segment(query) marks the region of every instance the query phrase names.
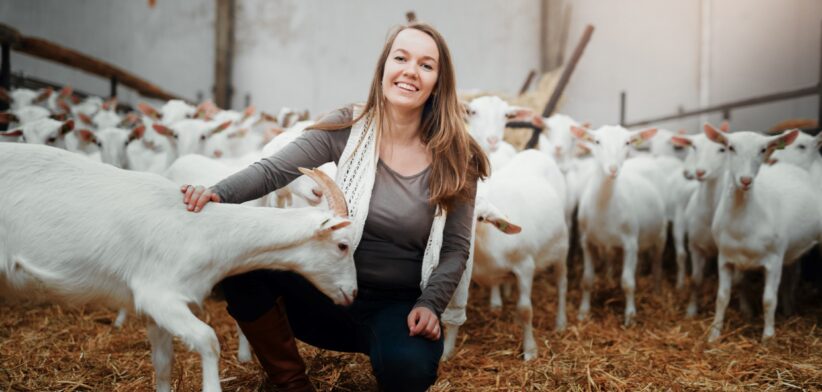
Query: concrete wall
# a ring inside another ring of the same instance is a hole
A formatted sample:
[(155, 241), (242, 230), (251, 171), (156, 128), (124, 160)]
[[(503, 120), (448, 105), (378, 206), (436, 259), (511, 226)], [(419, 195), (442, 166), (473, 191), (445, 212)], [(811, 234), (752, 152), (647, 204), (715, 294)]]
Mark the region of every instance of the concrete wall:
[(235, 105), (242, 104), (244, 95), (250, 94), (253, 102), (265, 107), (308, 107), (313, 113), (327, 111), (348, 103), (366, 100), (378, 56), (390, 27), (405, 22), (405, 11), (414, 10), (419, 20), (430, 23), (439, 29), (448, 42), (456, 67), (458, 86), (515, 92), (539, 60), (539, 2), (519, 0), (508, 2), (506, 6), (493, 2), (424, 0), (420, 1), (382, 1), (360, 0), (344, 1), (320, 0), (308, 2), (297, 0), (238, 0), (236, 61), (234, 65)]
[[(100, 59), (131, 72), (163, 88), (168, 92), (190, 99), (196, 99), (198, 92), (207, 97), (211, 95), (214, 71), (214, 0), (157, 1), (157, 7), (151, 10), (144, 1), (71, 0), (37, 0), (33, 1), (0, 1), (0, 22), (14, 27), (23, 35), (44, 38)], [(98, 77), (12, 51), (12, 72), (19, 72), (60, 83), (68, 83), (80, 90), (104, 96), (109, 95), (109, 81)], [(137, 95), (122, 87), (117, 91), (121, 99), (127, 101), (139, 101)]]
[[(701, 105), (712, 105), (809, 86), (819, 82), (820, 38), (822, 23), (822, 0), (711, 0), (695, 1), (665, 0), (622, 0), (618, 1), (576, 0), (571, 2), (573, 13), (569, 47), (570, 53), (587, 23), (595, 25), (596, 31), (566, 91), (566, 103), (561, 109), (574, 117), (589, 120), (594, 124), (615, 123), (619, 118), (619, 93), (624, 90), (628, 93), (627, 122), (676, 113), (678, 107), (690, 110), (700, 107), (700, 41), (703, 23), (708, 23), (711, 39), (707, 52), (709, 63), (707, 72), (708, 100)], [(809, 97), (737, 110), (731, 113), (732, 129), (764, 129), (784, 119), (794, 117), (817, 118), (818, 97)], [(660, 124), (671, 129), (685, 128), (692, 131), (698, 131), (700, 118), (693, 118)], [(702, 21), (703, 6), (709, 7), (710, 20)], [(718, 114), (703, 118), (718, 123), (722, 116)]]
[[(616, 123), (619, 117), (619, 91), (628, 91), (628, 122), (672, 113), (679, 107), (688, 109), (808, 86), (818, 82), (822, 0), (565, 0), (573, 9), (565, 58), (569, 57), (586, 24), (595, 24), (595, 33), (567, 89), (562, 111), (593, 124)], [(564, 0), (517, 0), (505, 2), (450, 1), (302, 0), (237, 0), (233, 107), (242, 107), (246, 94), (257, 107), (274, 112), (283, 106), (310, 109), (314, 115), (365, 98), (379, 50), (390, 27), (405, 20), (405, 11), (414, 10), (419, 19), (434, 24), (448, 40), (457, 69), (458, 87), (515, 93), (530, 70), (540, 68), (540, 14), (547, 1), (555, 7)], [(10, 24), (24, 34), (43, 37), (109, 61), (186, 98), (211, 97), (214, 61), (214, 0), (158, 1), (156, 9), (149, 9), (146, 1), (56, 0), (0, 2), (0, 23)], [(765, 128), (787, 117), (817, 117), (817, 97), (808, 98), (732, 111), (733, 128)], [(13, 70), (68, 83), (78, 88), (105, 96), (109, 82), (21, 55), (13, 55)], [(699, 118), (661, 124), (669, 128), (699, 129)], [(712, 33), (709, 47), (702, 52), (700, 41), (704, 26)], [(699, 68), (703, 54), (709, 57), (707, 71)], [(718, 122), (719, 115), (704, 118)]]

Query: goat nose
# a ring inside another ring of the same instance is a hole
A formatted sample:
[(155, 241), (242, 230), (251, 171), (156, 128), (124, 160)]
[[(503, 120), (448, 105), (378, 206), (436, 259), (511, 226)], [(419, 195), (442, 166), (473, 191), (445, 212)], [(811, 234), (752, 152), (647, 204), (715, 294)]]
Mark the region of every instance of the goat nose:
[(487, 142), (488, 140), (489, 144), (494, 145), (498, 143), (499, 142), (499, 138), (496, 136), (489, 136), (487, 139)]
[(692, 174), (687, 170), (683, 170), (683, 175), (686, 179), (690, 179), (689, 180), (693, 178)]
[(214, 153), (213, 153), (216, 158), (221, 158), (221, 157), (223, 154), (221, 150), (215, 150)]
[(752, 177), (746, 176), (744, 176), (740, 178), (740, 182), (744, 185), (749, 187), (753, 180)]
[(617, 166), (614, 164), (613, 164), (608, 167), (610, 168), (608, 168), (611, 174), (616, 174), (617, 170)]
[(698, 178), (702, 178), (705, 174), (706, 173), (705, 170), (699, 169), (696, 170), (696, 175)]
[(312, 189), (312, 193), (316, 196), (318, 197), (322, 197), (323, 195), (323, 194), (322, 190), (318, 189)]

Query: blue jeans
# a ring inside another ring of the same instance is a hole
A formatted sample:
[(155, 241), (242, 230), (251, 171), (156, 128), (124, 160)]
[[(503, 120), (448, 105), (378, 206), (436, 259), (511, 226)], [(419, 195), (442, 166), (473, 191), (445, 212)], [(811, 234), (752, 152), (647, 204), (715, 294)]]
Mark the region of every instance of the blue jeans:
[(337, 306), (303, 277), (291, 272), (260, 270), (224, 279), (221, 285), (228, 304), (229, 315), (240, 321), (254, 321), (275, 306), (278, 298), (282, 297), (291, 327), (296, 338), (316, 347), (337, 351), (362, 353), (370, 356), (373, 372), (381, 387), (388, 391), (424, 391), (436, 381), (439, 362), (443, 349), (442, 339), (432, 341), (420, 336), (410, 336), (406, 319), (419, 295), (419, 290), (408, 291), (392, 290), (371, 290), (361, 287), (353, 304), (347, 307)]

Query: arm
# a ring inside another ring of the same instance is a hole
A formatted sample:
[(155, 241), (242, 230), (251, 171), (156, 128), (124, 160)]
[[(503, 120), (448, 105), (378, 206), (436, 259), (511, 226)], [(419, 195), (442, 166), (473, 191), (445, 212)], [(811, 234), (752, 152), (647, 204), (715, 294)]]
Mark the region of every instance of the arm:
[[(465, 269), (469, 253), (474, 206), (474, 198), (460, 203), (449, 213), (443, 231), (443, 242), (440, 254), (440, 262), (432, 273), (427, 285), (418, 299), (412, 312), (409, 316), (409, 326), (413, 335), (420, 333), (424, 330), (430, 334), (422, 333), (431, 339), (439, 339), (439, 317), (446, 308), (458, 285)], [(424, 326), (426, 320), (424, 316), (415, 315), (415, 312), (419, 313), (421, 307), (431, 312), (430, 317), (434, 317), (436, 326), (435, 331)]]
[(222, 202), (235, 203), (240, 203), (261, 197), (288, 184), (302, 174), (297, 169), (301, 167), (311, 168), (318, 167), (324, 163), (338, 160), (350, 132), (344, 131), (328, 131), (308, 130), (270, 157), (261, 160), (217, 183), (212, 188)]

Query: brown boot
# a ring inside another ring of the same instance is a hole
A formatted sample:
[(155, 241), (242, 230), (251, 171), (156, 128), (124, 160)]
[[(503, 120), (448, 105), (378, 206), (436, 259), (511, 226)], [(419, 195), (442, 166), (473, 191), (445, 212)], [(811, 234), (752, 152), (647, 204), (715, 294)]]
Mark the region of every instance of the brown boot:
[(237, 322), (241, 329), (247, 338), (258, 360), (268, 376), (267, 386), (273, 385), (277, 391), (302, 392), (314, 392), (315, 390), (305, 372), (305, 364), (300, 355), (286, 315), (280, 300), (277, 305), (256, 320), (249, 322)]

